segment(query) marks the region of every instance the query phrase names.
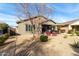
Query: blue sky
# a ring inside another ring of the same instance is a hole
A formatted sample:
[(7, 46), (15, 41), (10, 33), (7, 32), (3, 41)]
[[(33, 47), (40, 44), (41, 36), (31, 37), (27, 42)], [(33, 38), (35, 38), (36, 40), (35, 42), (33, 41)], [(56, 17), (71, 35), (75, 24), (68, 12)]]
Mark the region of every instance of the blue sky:
[[(48, 6), (47, 7), (51, 8), (52, 10), (53, 8), (53, 12), (49, 17), (49, 18), (55, 21), (60, 23), (71, 20), (78, 19), (79, 19), (79, 4), (75, 3), (77, 4), (69, 3), (71, 4), (65, 3), (52, 3), (54, 4), (51, 3), (46, 5)], [(12, 26), (16, 26), (17, 25), (16, 22), (18, 19), (15, 15), (16, 15), (16, 10), (14, 9), (18, 6), (14, 3), (0, 3), (0, 22), (5, 22)], [(32, 6), (31, 5), (31, 7), (32, 7)], [(34, 10), (34, 9), (33, 8), (33, 10)]]

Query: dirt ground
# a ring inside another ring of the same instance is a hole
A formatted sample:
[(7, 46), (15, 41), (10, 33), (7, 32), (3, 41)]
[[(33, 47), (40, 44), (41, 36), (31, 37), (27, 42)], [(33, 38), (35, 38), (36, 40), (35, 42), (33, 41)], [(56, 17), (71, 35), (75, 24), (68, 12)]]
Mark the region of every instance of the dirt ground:
[(71, 43), (72, 45), (75, 41), (79, 41), (79, 37), (77, 36), (70, 36), (69, 34), (67, 38), (63, 38), (65, 34), (61, 34), (57, 36), (50, 36), (49, 41), (47, 42), (43, 42), (45, 43), (41, 42), (38, 44), (37, 44), (35, 48), (31, 50), (30, 55), (36, 55), (39, 56), (37, 55), (42, 56), (44, 55), (45, 56), (70, 56), (75, 55), (75, 56), (79, 55), (79, 49), (75, 49), (70, 46)]
[(73, 48), (69, 45), (72, 44), (76, 41), (79, 41), (79, 37), (77, 36), (73, 36), (67, 35), (67, 38), (65, 38), (63, 37), (67, 34), (59, 34), (56, 36), (49, 36), (49, 38), (48, 42), (42, 42), (38, 41), (34, 42), (36, 41), (32, 42), (31, 38), (32, 40), (32, 35), (23, 35), (12, 38), (10, 38), (10, 39), (5, 42), (7, 43), (8, 42), (10, 43), (3, 45), (5, 46), (0, 46), (0, 52), (4, 52), (9, 53), (10, 52), (9, 56), (10, 55), (15, 55), (13, 54), (18, 55), (23, 56), (21, 55), (25, 56), (29, 55), (30, 56), (74, 56), (72, 55), (77, 56), (79, 55), (79, 49), (78, 49)]

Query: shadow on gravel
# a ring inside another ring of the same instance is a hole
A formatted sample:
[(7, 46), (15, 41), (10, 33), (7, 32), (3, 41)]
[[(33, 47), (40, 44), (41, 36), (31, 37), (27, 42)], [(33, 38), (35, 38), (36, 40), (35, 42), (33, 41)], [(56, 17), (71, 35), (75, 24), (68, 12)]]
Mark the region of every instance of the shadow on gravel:
[[(26, 40), (22, 42), (24, 42), (18, 45), (16, 45), (16, 42), (14, 41), (7, 42), (2, 45), (2, 46), (0, 46), (0, 54), (5, 53), (6, 54), (6, 56), (14, 56), (19, 54), (16, 54), (16, 51), (17, 49), (23, 48), (23, 50), (27, 48), (27, 45), (30, 42)], [(28, 42), (28, 43), (27, 42)]]
[(77, 52), (72, 54), (75, 56), (79, 56), (79, 47), (72, 46), (72, 44), (70, 44), (70, 47), (74, 50), (72, 51)]
[(39, 41), (36, 41), (32, 42), (32, 43), (22, 47), (23, 49), (17, 53), (16, 52), (16, 56), (28, 56), (30, 52), (34, 47), (35, 49), (35, 47)]

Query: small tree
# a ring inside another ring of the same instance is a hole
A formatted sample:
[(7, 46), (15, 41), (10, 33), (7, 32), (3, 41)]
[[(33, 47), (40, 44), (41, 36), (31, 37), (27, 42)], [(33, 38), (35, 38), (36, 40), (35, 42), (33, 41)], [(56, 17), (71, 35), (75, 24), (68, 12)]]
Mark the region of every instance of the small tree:
[[(48, 8), (46, 4), (40, 4), (42, 3), (38, 4), (31, 4), (25, 3), (16, 4), (18, 5), (17, 11), (18, 9), (18, 12), (16, 14), (20, 21), (21, 20), (22, 22), (23, 18), (29, 18), (29, 19), (31, 23), (33, 28), (32, 27), (33, 31), (33, 37), (34, 35), (35, 31), (34, 27), (35, 29), (34, 25), (35, 25), (33, 21), (32, 19), (31, 21), (31, 17), (36, 16), (46, 16), (48, 14), (52, 13), (52, 9)], [(38, 24), (36, 28), (38, 30), (36, 32), (40, 33), (40, 28), (41, 22), (39, 17), (39, 19)], [(33, 11), (34, 9), (35, 11), (34, 12), (36, 13), (33, 13)], [(50, 13), (48, 12), (51, 11)], [(23, 17), (22, 18), (22, 16), (23, 16)]]
[(0, 27), (1, 33), (2, 34), (8, 33), (8, 26), (9, 28), (8, 24), (2, 23), (0, 23)]
[(0, 29), (7, 29), (9, 27), (8, 24), (2, 23), (0, 25)]
[[(41, 3), (39, 4), (34, 4), (36, 11), (38, 16), (44, 16), (49, 17), (53, 10), (46, 5), (48, 4)], [(40, 22), (41, 18), (39, 18), (37, 29), (38, 34), (42, 33), (41, 32), (40, 28), (41, 24), (41, 20)]]

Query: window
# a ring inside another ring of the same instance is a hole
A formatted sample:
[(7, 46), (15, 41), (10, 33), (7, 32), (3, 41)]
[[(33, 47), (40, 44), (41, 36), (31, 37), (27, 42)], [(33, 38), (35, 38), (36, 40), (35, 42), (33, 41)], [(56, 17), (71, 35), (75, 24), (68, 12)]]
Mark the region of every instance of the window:
[(30, 26), (32, 25), (28, 25), (28, 28), (30, 32)]
[(32, 25), (28, 25), (27, 23), (26, 27), (26, 31), (28, 31), (32, 32), (33, 26)]
[(30, 26), (30, 30), (32, 33), (32, 26)]
[(28, 31), (28, 25), (26, 25), (26, 31)]

